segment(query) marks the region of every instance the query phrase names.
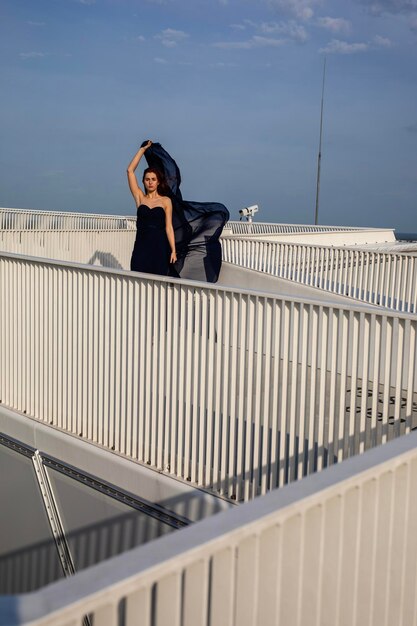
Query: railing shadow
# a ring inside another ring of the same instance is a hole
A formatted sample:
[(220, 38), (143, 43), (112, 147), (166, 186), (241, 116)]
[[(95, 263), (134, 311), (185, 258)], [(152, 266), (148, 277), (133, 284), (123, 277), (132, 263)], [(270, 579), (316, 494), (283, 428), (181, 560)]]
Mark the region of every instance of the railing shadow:
[(99, 264), (100, 266), (105, 267), (124, 270), (125, 269), (114, 255), (110, 253), (106, 252), (98, 251), (97, 249), (87, 263), (87, 264), (91, 265), (95, 265)]
[[(76, 571), (82, 570), (94, 564), (148, 542), (174, 530), (174, 528), (138, 511), (132, 511), (107, 520), (87, 525), (71, 532), (66, 532), (66, 538), (68, 542)], [(36, 543), (0, 556), (0, 594), (19, 594), (33, 591), (64, 577), (63, 571), (57, 556), (57, 551), (54, 540), (50, 540)]]
[[(321, 401), (318, 393), (315, 397), (315, 407), (313, 412), (307, 398), (302, 416), (296, 408), (288, 406), (285, 416), (280, 411), (274, 416), (261, 414), (242, 419), (226, 415), (222, 412), (204, 416), (204, 423), (191, 423), (187, 428), (183, 424), (181, 449), (194, 450), (193, 457), (187, 460), (182, 457), (182, 466), (192, 467), (191, 476), (182, 475), (191, 485), (200, 486), (234, 501), (241, 502), (309, 475), (327, 467), (389, 441), (417, 427), (417, 393), (413, 392), (412, 403), (405, 393), (396, 398), (393, 387), (387, 397), (382, 385), (378, 388), (376, 397), (370, 381), (363, 387), (359, 380), (352, 395), (352, 388), (348, 384), (345, 394), (337, 394), (332, 405), (328, 396), (324, 408), (319, 406)], [(210, 455), (200, 449), (199, 445), (192, 447), (192, 441), (200, 441), (200, 428), (206, 429), (210, 418), (211, 441), (204, 440)], [(178, 458), (170, 459), (173, 474), (178, 473)], [(193, 406), (188, 410), (189, 414), (202, 414)], [(196, 480), (195, 476), (203, 476), (203, 483)], [(188, 432), (186, 441), (184, 432)], [(266, 464), (261, 459), (268, 459)]]

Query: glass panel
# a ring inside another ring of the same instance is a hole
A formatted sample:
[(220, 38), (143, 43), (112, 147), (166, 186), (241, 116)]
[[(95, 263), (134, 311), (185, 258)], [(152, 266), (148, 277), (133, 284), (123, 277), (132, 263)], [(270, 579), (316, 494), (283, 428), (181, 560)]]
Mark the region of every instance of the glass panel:
[(77, 571), (91, 565), (154, 539), (175, 529), (106, 495), (82, 483), (51, 468), (47, 468), (48, 473), (60, 513), (65, 532), (74, 562)]
[(14, 594), (32, 591), (63, 577), (63, 572), (52, 535), (32, 463), (30, 459), (0, 444), (0, 594)]

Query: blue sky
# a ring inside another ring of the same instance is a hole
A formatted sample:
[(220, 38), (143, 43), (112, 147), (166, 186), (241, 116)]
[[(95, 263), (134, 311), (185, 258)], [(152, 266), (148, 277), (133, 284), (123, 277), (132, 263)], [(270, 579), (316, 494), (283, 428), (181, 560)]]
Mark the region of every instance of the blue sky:
[(255, 203), (260, 205), (259, 221), (313, 223), (314, 215), (323, 61), (326, 56), (326, 72), (319, 222), (326, 224), (396, 227), (400, 231), (417, 232), (417, 0), (58, 0), (1, 0), (0, 5), (0, 63), (1, 91), (0, 206), (131, 215), (136, 211), (126, 183), (126, 167), (139, 143), (146, 137), (161, 142), (181, 166), (183, 196), (191, 200), (224, 202), (236, 220), (239, 208)]

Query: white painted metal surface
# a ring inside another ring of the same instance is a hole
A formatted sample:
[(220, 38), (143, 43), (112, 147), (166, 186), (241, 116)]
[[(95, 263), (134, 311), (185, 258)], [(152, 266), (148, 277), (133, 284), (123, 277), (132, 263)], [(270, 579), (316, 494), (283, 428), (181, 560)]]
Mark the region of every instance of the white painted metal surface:
[[(417, 312), (417, 257), (406, 254), (393, 254), (363, 250), (271, 242), (244, 238), (227, 238), (222, 239), (223, 259), (237, 265), (296, 282), (325, 290), (338, 295), (346, 295), (373, 304), (396, 310), (413, 313)], [(0, 231), (1, 251), (89, 264), (118, 269), (128, 269), (135, 236), (135, 230), (102, 230), (76, 231)]]
[(136, 234), (135, 230), (115, 229), (86, 229), (84, 230), (14, 230), (0, 232), (0, 248), (1, 252), (7, 252), (50, 259), (55, 259), (121, 269), (130, 269), (130, 260)]
[(368, 310), (363, 306), (327, 305), (313, 301), (276, 297), (186, 281), (171, 280), (0, 254), (0, 401), (5, 405), (199, 486), (241, 502), (406, 433), (417, 424), (416, 316)]
[[(253, 223), (229, 221), (224, 228), (223, 236), (242, 236), (250, 238), (260, 238), (266, 241), (286, 241), (294, 243), (302, 243), (328, 245), (382, 244), (388, 242), (395, 242), (395, 237), (393, 229), (383, 229), (334, 226), (319, 226), (292, 224), (260, 223)], [(135, 215), (123, 216), (29, 210), (0, 208), (0, 232), (3, 236), (1, 241), (3, 251), (12, 251), (7, 245), (6, 234), (11, 232), (20, 233), (38, 231), (43, 233), (57, 231), (69, 233), (76, 231), (93, 231), (97, 232), (110, 231), (135, 231), (136, 225)], [(28, 248), (25, 253), (32, 253)]]
[(223, 236), (243, 237), (251, 239), (260, 239), (264, 241), (280, 241), (290, 243), (302, 243), (312, 245), (345, 246), (350, 246), (360, 244), (380, 244), (388, 242), (395, 242), (394, 229), (346, 227), (338, 226), (333, 226), (263, 223), (255, 222), (251, 223), (230, 221), (226, 226), (223, 232)]
[[(234, 234), (246, 235), (267, 234), (288, 234), (301, 233), (342, 232), (358, 232), (368, 230), (367, 228), (340, 226), (301, 224), (285, 224), (262, 222), (257, 221), (250, 223), (246, 221), (229, 221), (227, 227), (231, 229)], [(387, 229), (379, 229), (384, 231)]]
[(223, 259), (243, 267), (258, 270), (272, 275), (323, 289), (336, 294), (345, 295), (373, 304), (395, 310), (413, 313), (417, 313), (417, 257), (405, 254), (394, 254), (351, 248), (350, 249), (285, 243), (275, 243), (258, 240), (239, 238), (226, 238), (222, 240)]
[(413, 433), (283, 489), (215, 516), (87, 570), (35, 593), (13, 598), (0, 598), (0, 626), (55, 626), (80, 625), (85, 614), (93, 617), (95, 626), (116, 626), (121, 609), (126, 626), (254, 626), (286, 625), (313, 626), (355, 625), (360, 626), (414, 626), (417, 612), (415, 591), (417, 582), (417, 499), (417, 434)]
[(45, 509), (45, 513), (48, 520), (55, 543), (62, 568), (66, 577), (75, 574), (75, 568), (72, 556), (65, 533), (61, 517), (52, 486), (42, 461), (42, 457), (38, 449), (32, 455), (32, 462), (34, 467), (36, 479), (38, 483)]
[(130, 217), (111, 215), (92, 214), (60, 211), (42, 211), (30, 209), (0, 208), (0, 231), (73, 231), (108, 230), (112, 231), (119, 230), (135, 230), (136, 225), (134, 217)]
[[(146, 625), (244, 625), (293, 624), (318, 626), (338, 624), (415, 626), (417, 569), (416, 508), (414, 495), (417, 483), (417, 434), (399, 437), (417, 426), (417, 316), (368, 308), (364, 305), (326, 304), (320, 302), (163, 279), (0, 253), (0, 402), (65, 432), (93, 442), (180, 479), (241, 502), (289, 482), (294, 483), (168, 537), (29, 596), (0, 599), (0, 624), (54, 625), (81, 624), (85, 613), (93, 614), (95, 626), (118, 623), (119, 609), (124, 613), (126, 626), (140, 623)], [(391, 439), (397, 440), (321, 472), (316, 471)], [(397, 278), (405, 268), (396, 267)]]
[[(96, 230), (135, 229), (135, 217), (110, 215), (91, 214), (59, 211), (41, 211), (33, 209), (0, 208), (0, 230)], [(349, 233), (373, 230), (383, 232), (388, 229), (373, 229), (339, 226), (332, 226), (266, 223), (256, 222), (250, 223), (239, 221), (229, 221), (225, 228), (232, 234), (237, 235), (282, 234), (340, 232)]]
[[(234, 237), (224, 236), (222, 240), (224, 259), (237, 264), (340, 294), (349, 296), (397, 310), (412, 312), (417, 311), (417, 261), (408, 255), (377, 254), (373, 252), (348, 251), (312, 245), (312, 237), (319, 237), (319, 241), (333, 246), (337, 243), (335, 237), (340, 237), (339, 245), (367, 240), (372, 232), (371, 240), (384, 240), (383, 229), (372, 230), (324, 226), (295, 225), (235, 222), (230, 221), (223, 233), (235, 231), (240, 234)], [(104, 216), (73, 213), (28, 211), (16, 209), (0, 209), (0, 250), (8, 252), (97, 265), (119, 269), (129, 269), (135, 234), (135, 221), (133, 217)], [(285, 238), (306, 237), (311, 247), (289, 243), (271, 242), (274, 238), (281, 235)]]

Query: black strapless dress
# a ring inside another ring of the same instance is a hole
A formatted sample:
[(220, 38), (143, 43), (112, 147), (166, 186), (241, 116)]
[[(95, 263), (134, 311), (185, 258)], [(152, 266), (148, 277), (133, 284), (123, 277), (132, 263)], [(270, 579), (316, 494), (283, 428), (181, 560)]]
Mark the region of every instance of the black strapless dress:
[(163, 208), (159, 206), (151, 208), (144, 204), (140, 204), (137, 210), (137, 233), (131, 259), (131, 270), (141, 272), (166, 276), (169, 272), (170, 248), (166, 233), (165, 212)]
[(179, 168), (174, 160), (159, 143), (154, 143), (145, 151), (145, 157), (149, 167), (153, 167), (164, 173), (170, 191), (166, 194), (172, 199), (173, 211), (172, 219), (178, 260), (175, 264), (168, 264), (169, 275), (193, 280), (213, 282), (217, 281), (221, 267), (222, 259), (222, 252), (219, 240), (224, 224), (229, 220), (229, 212), (223, 204), (212, 202), (196, 202), (183, 200), (180, 189), (181, 177)]

